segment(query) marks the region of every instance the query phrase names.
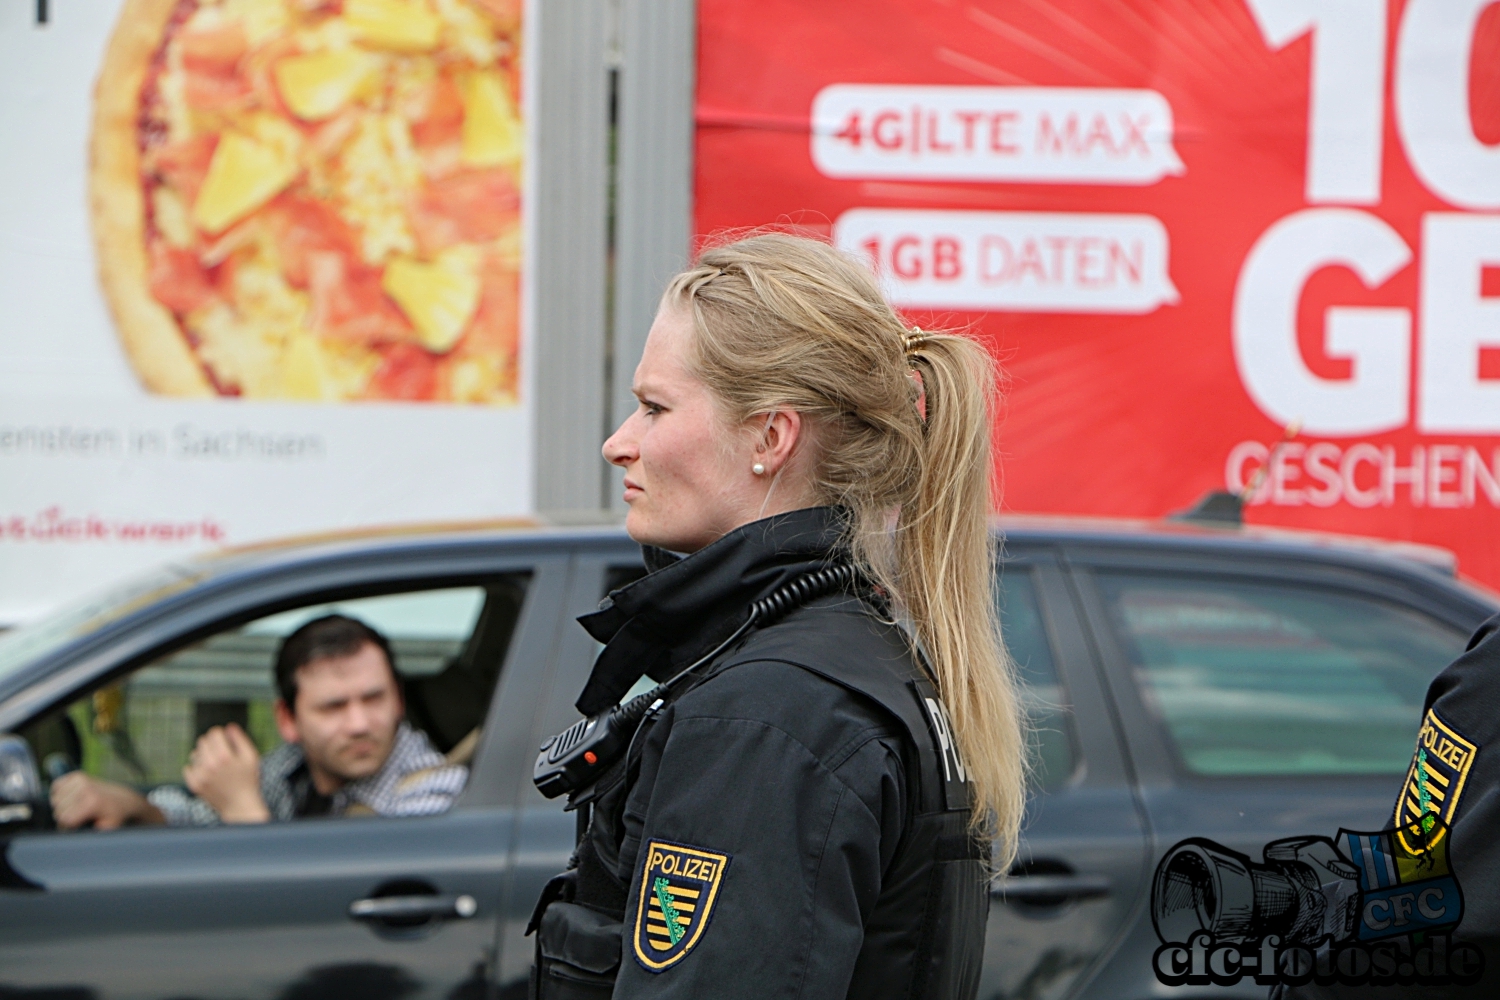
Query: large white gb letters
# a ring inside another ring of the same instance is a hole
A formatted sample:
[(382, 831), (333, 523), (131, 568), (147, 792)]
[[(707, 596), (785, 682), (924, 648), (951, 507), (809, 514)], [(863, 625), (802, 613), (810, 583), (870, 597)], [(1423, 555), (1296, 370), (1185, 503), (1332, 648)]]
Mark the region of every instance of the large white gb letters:
[(1500, 380), (1481, 380), (1480, 373), (1481, 349), (1500, 349), (1500, 299), (1482, 297), (1483, 268), (1500, 266), (1500, 216), (1459, 213), (1428, 213), (1423, 220), (1420, 377), (1417, 428), (1424, 433), (1490, 434), (1500, 432)]
[[(1347, 267), (1374, 289), (1412, 261), (1412, 250), (1390, 224), (1364, 210), (1330, 207), (1301, 210), (1276, 222), (1259, 239), (1243, 265), (1235, 295), (1232, 338), (1240, 374), (1249, 395), (1267, 415), (1286, 425), (1301, 419), (1307, 433), (1336, 436), (1380, 433), (1404, 427), (1412, 417), (1419, 433), (1500, 434), (1500, 380), (1481, 378), (1482, 352), (1500, 348), (1500, 300), (1483, 295), (1485, 268), (1500, 268), (1500, 216), (1435, 211), (1422, 217), (1417, 370), (1413, 387), (1412, 315), (1408, 308), (1331, 306), (1324, 317), (1325, 351), (1352, 363), (1350, 379), (1324, 379), (1311, 372), (1298, 346), (1297, 306), (1308, 277), (1324, 267)], [(1267, 42), (1274, 49), (1313, 32), (1306, 197), (1312, 204), (1371, 205), (1380, 202), (1386, 0), (1247, 0)], [(1479, 19), (1496, 0), (1409, 0), (1402, 13), (1394, 58), (1395, 119), (1402, 147), (1417, 177), (1434, 194), (1460, 209), (1500, 209), (1500, 146), (1485, 145), (1475, 134), (1469, 102), (1469, 77)]]
[(1234, 300), (1233, 343), (1241, 378), (1253, 400), (1269, 416), (1285, 425), (1300, 419), (1308, 434), (1343, 435), (1375, 433), (1399, 427), (1407, 423), (1410, 364), (1410, 311), (1402, 308), (1332, 307), (1327, 310), (1325, 336), (1328, 355), (1351, 359), (1352, 377), (1346, 380), (1325, 380), (1308, 370), (1297, 341), (1297, 310), (1303, 286), (1315, 271), (1339, 265), (1353, 270), (1368, 287), (1377, 287), (1410, 262), (1413, 254), (1399, 235), (1381, 219), (1360, 210), (1307, 209), (1277, 221), (1256, 243), (1242, 269)]
[[(1240, 375), (1252, 399), (1266, 414), (1284, 425), (1300, 419), (1307, 433), (1334, 436), (1380, 433), (1404, 426), (1408, 420), (1412, 348), (1410, 310), (1392, 307), (1330, 307), (1325, 314), (1325, 348), (1329, 356), (1349, 358), (1353, 370), (1348, 380), (1323, 379), (1309, 370), (1297, 342), (1297, 310), (1303, 287), (1312, 275), (1324, 267), (1348, 267), (1370, 288), (1378, 287), (1413, 260), (1410, 248), (1386, 222), (1362, 210), (1308, 209), (1279, 220), (1256, 243), (1242, 269), (1234, 301), (1233, 344)], [(1416, 427), (1421, 433), (1500, 434), (1500, 380), (1481, 378), (1481, 351), (1500, 348), (1500, 300), (1482, 295), (1483, 269), (1500, 267), (1500, 214), (1429, 213), (1423, 217), (1420, 286), (1420, 349), (1416, 391)]]

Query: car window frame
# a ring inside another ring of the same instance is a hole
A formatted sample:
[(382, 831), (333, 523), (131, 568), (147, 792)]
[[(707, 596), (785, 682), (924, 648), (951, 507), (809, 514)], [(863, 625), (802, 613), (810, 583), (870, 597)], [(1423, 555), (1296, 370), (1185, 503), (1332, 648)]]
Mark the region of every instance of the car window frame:
[(642, 563), (640, 546), (623, 535), (599, 540), (574, 550), (565, 596), (559, 601), (560, 613), (554, 651), (543, 687), (537, 693), (527, 728), (528, 765), (516, 784), (515, 799), (518, 805), (533, 809), (562, 811), (562, 799), (546, 799), (537, 791), (531, 779), (531, 765), (542, 741), (575, 723), (581, 716), (575, 704), (587, 680), (601, 646), (577, 621), (578, 617), (597, 610), (605, 593), (604, 587), (613, 568)]
[(1421, 577), (1312, 559), (1236, 552), (1172, 551), (1097, 546), (1068, 552), (1069, 572), (1077, 587), (1088, 626), (1099, 649), (1104, 678), (1112, 694), (1143, 785), (1225, 788), (1240, 786), (1283, 786), (1290, 782), (1302, 787), (1333, 786), (1350, 783), (1389, 784), (1393, 778), (1387, 774), (1287, 775), (1204, 775), (1190, 771), (1181, 759), (1164, 721), (1151, 709), (1134, 676), (1126, 644), (1117, 633), (1096, 575), (1101, 571), (1200, 578), (1206, 576), (1243, 584), (1311, 587), (1391, 604), (1433, 618), (1467, 635), (1485, 618), (1480, 610), (1468, 607), (1458, 592), (1446, 594)]
[[(319, 603), (426, 590), (479, 585), (494, 578), (520, 573), (529, 574), (526, 594), (494, 693), (485, 714), (483, 734), (470, 765), (472, 777), (450, 811), (513, 805), (512, 783), (504, 776), (518, 769), (523, 755), (508, 751), (497, 731), (526, 719), (523, 705), (506, 710), (506, 692), (524, 698), (522, 678), (507, 684), (515, 673), (550, 675), (554, 622), (566, 582), (570, 551), (528, 551), (518, 546), (514, 552), (491, 553), (485, 558), (443, 558), (443, 552), (413, 552), (400, 566), (372, 567), (368, 558), (339, 567), (287, 564), (272, 567), (268, 572), (232, 579), (198, 593), (187, 592), (171, 603), (179, 625), (164, 635), (163, 615), (147, 614), (102, 651), (53, 664), (50, 671), (5, 703), (0, 732), (13, 731), (59, 706), (77, 700), (189, 645), (272, 614)], [(517, 670), (517, 663), (536, 662), (534, 670)]]
[(1028, 793), (1036, 800), (1067, 794), (1070, 790), (1127, 786), (1132, 782), (1129, 752), (1109, 693), (1101, 681), (1096, 655), (1080, 607), (1066, 573), (1060, 549), (1052, 545), (1006, 541), (998, 569), (1001, 574), (1013, 568), (1032, 573), (1041, 621), (1051, 648), (1060, 683), (1073, 717), (1072, 734), (1075, 767), (1067, 780), (1048, 790), (1033, 786)]
[[(1052, 553), (1043, 550), (1021, 549), (1013, 552), (1007, 551), (997, 562), (994, 570), (996, 591), (1003, 586), (1007, 574), (1025, 574), (1030, 580), (1043, 640), (1047, 644), (1062, 701), (1061, 707), (1066, 710), (1069, 721), (1065, 734), (1068, 744), (1071, 766), (1069, 773), (1048, 787), (1037, 781), (1028, 780), (1028, 795), (1035, 796), (1057, 794), (1079, 783), (1089, 771), (1082, 733), (1077, 702), (1074, 690), (1076, 686), (1062, 662), (1064, 658), (1060, 635), (1067, 630), (1066, 626), (1059, 627), (1058, 617), (1066, 617), (1064, 610), (1058, 607), (1056, 593), (1048, 594), (1046, 567), (1056, 567)], [(1027, 741), (1033, 755), (1037, 749), (1035, 737)], [(1021, 667), (1018, 663), (1016, 681), (1020, 681)], [(1005, 635), (1002, 621), (1002, 640)]]

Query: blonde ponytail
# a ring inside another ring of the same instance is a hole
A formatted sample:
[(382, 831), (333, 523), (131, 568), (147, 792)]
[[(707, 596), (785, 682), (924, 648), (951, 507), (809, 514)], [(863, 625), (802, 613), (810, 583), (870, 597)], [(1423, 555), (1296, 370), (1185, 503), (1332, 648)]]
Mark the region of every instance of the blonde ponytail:
[(921, 476), (913, 503), (902, 509), (895, 531), (896, 589), (937, 677), (969, 775), (984, 809), (974, 814), (977, 825), (991, 824), (998, 844), (996, 867), (1009, 868), (1024, 807), (1025, 746), (1013, 668), (1001, 642), (993, 588), (994, 554), (988, 516), (992, 510), (990, 433), (995, 379), (993, 362), (985, 349), (964, 337), (928, 334), (913, 359), (925, 386), (926, 436)]
[(813, 486), (821, 502), (850, 510), (849, 543), (857, 564), (892, 594), (909, 621), (948, 709), (975, 797), (973, 830), (995, 839), (994, 867), (1003, 871), (1014, 858), (1025, 793), (1025, 743), (1013, 668), (1001, 642), (992, 586), (993, 550), (988, 521), (992, 507), (990, 434), (996, 387), (995, 365), (984, 348), (963, 336), (909, 331), (883, 298), (872, 275), (861, 263), (820, 241), (777, 233), (761, 233), (703, 251), (696, 266), (674, 278), (663, 304), (691, 309), (696, 332), (691, 363), (733, 422), (778, 409), (794, 409), (810, 422), (818, 455)]

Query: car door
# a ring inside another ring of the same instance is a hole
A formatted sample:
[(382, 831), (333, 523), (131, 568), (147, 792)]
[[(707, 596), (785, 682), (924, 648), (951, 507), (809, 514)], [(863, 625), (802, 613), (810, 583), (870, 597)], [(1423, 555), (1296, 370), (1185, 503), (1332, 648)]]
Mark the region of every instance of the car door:
[[(1166, 851), (1186, 837), (1206, 837), (1259, 861), (1266, 842), (1296, 835), (1334, 836), (1340, 827), (1375, 831), (1388, 825), (1393, 802), (1410, 758), (1427, 683), (1463, 646), (1484, 613), (1431, 587), (1407, 586), (1396, 576), (1307, 561), (1204, 554), (1095, 551), (1070, 554), (1093, 633), (1098, 637), (1110, 686), (1125, 725), (1151, 827), (1153, 867)], [(1166, 995), (1152, 973), (1151, 954), (1158, 945), (1145, 897), (1128, 937), (1108, 969), (1091, 986), (1088, 996), (1119, 997)], [(1216, 995), (1264, 997), (1266, 988), (1247, 975), (1237, 986), (1216, 989)]]
[[(424, 690), (429, 721), (455, 696), (438, 697), (462, 654), (442, 648), (445, 636), (419, 635), (434, 592), (488, 591), (499, 580), (525, 579), (525, 592), (503, 651), (503, 666), (487, 713), (480, 702), (474, 716), (485, 721), (465, 793), (447, 814), (417, 818), (336, 818), (238, 827), (136, 828), (109, 832), (37, 833), (13, 837), (5, 851), (12, 876), (0, 885), (0, 991), (73, 990), (68, 995), (103, 998), (480, 997), (491, 995), (497, 963), (498, 926), (511, 861), (515, 784), (551, 655), (567, 579), (566, 555), (492, 561), (480, 572), (469, 558), (459, 578), (451, 565), (434, 565), (426, 578), (419, 560), (406, 553), (341, 582), (320, 571), (320, 591), (292, 595), (296, 583), (258, 584), (242, 605), (221, 596), (218, 611), (233, 628), (217, 632), (245, 643), (273, 617), (257, 613), (269, 600), (282, 619), (336, 602), (358, 616), (368, 609), (372, 589), (380, 592), (392, 621), (405, 618), (416, 634), (395, 643), (398, 659), (427, 664), (407, 679), (410, 706)], [(194, 708), (198, 723), (235, 713), (237, 702), (250, 701), (242, 717), (254, 733), (257, 713), (252, 697), (234, 699), (224, 663), (197, 663), (197, 683), (214, 687)], [(100, 678), (58, 700), (91, 710), (117, 701), (121, 666), (100, 668)], [(126, 688), (166, 684), (174, 661), (149, 658), (153, 665), (129, 675)], [(135, 762), (154, 767), (145, 729), (131, 731)], [(75, 707), (71, 716), (88, 728), (100, 720)], [(194, 639), (217, 630), (199, 621), (192, 624)], [(173, 651), (182, 639), (162, 634), (159, 645)]]
[(980, 996), (992, 1000), (1066, 996), (1106, 959), (1129, 918), (1143, 885), (1147, 838), (1132, 786), (1130, 767), (1094, 662), (1094, 656), (1066, 578), (1052, 549), (1012, 545), (998, 578), (1003, 636), (1018, 668), (1032, 725), (1035, 772), (1016, 866), (993, 885)]
[(545, 799), (532, 783), (532, 764), (542, 740), (574, 723), (580, 716), (574, 704), (584, 685), (601, 646), (573, 619), (595, 609), (606, 592), (643, 573), (639, 547), (617, 532), (610, 535), (583, 536), (578, 539), (559, 620), (551, 671), (532, 706), (524, 748), (524, 764), (512, 778), (516, 807), (515, 847), (500, 930), (498, 992), (499, 1000), (522, 1000), (533, 960), (534, 938), (526, 937), (526, 928), (545, 882), (565, 869), (578, 837), (578, 816), (564, 810), (565, 799)]

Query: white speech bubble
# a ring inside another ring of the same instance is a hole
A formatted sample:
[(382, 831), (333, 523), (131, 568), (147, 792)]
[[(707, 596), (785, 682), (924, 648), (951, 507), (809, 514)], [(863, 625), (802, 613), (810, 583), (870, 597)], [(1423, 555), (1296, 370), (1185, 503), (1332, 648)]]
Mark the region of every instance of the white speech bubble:
[(896, 306), (991, 311), (1141, 314), (1180, 300), (1168, 272), (1168, 234), (1163, 224), (1153, 216), (1137, 214), (990, 212), (856, 208), (841, 214), (834, 227), (834, 240), (842, 248), (863, 253), (879, 273), (890, 301)]
[(1186, 172), (1172, 145), (1173, 115), (1168, 101), (1157, 91), (1138, 89), (833, 84), (818, 92), (812, 106), (812, 159), (819, 170), (829, 177), (1143, 185)]

